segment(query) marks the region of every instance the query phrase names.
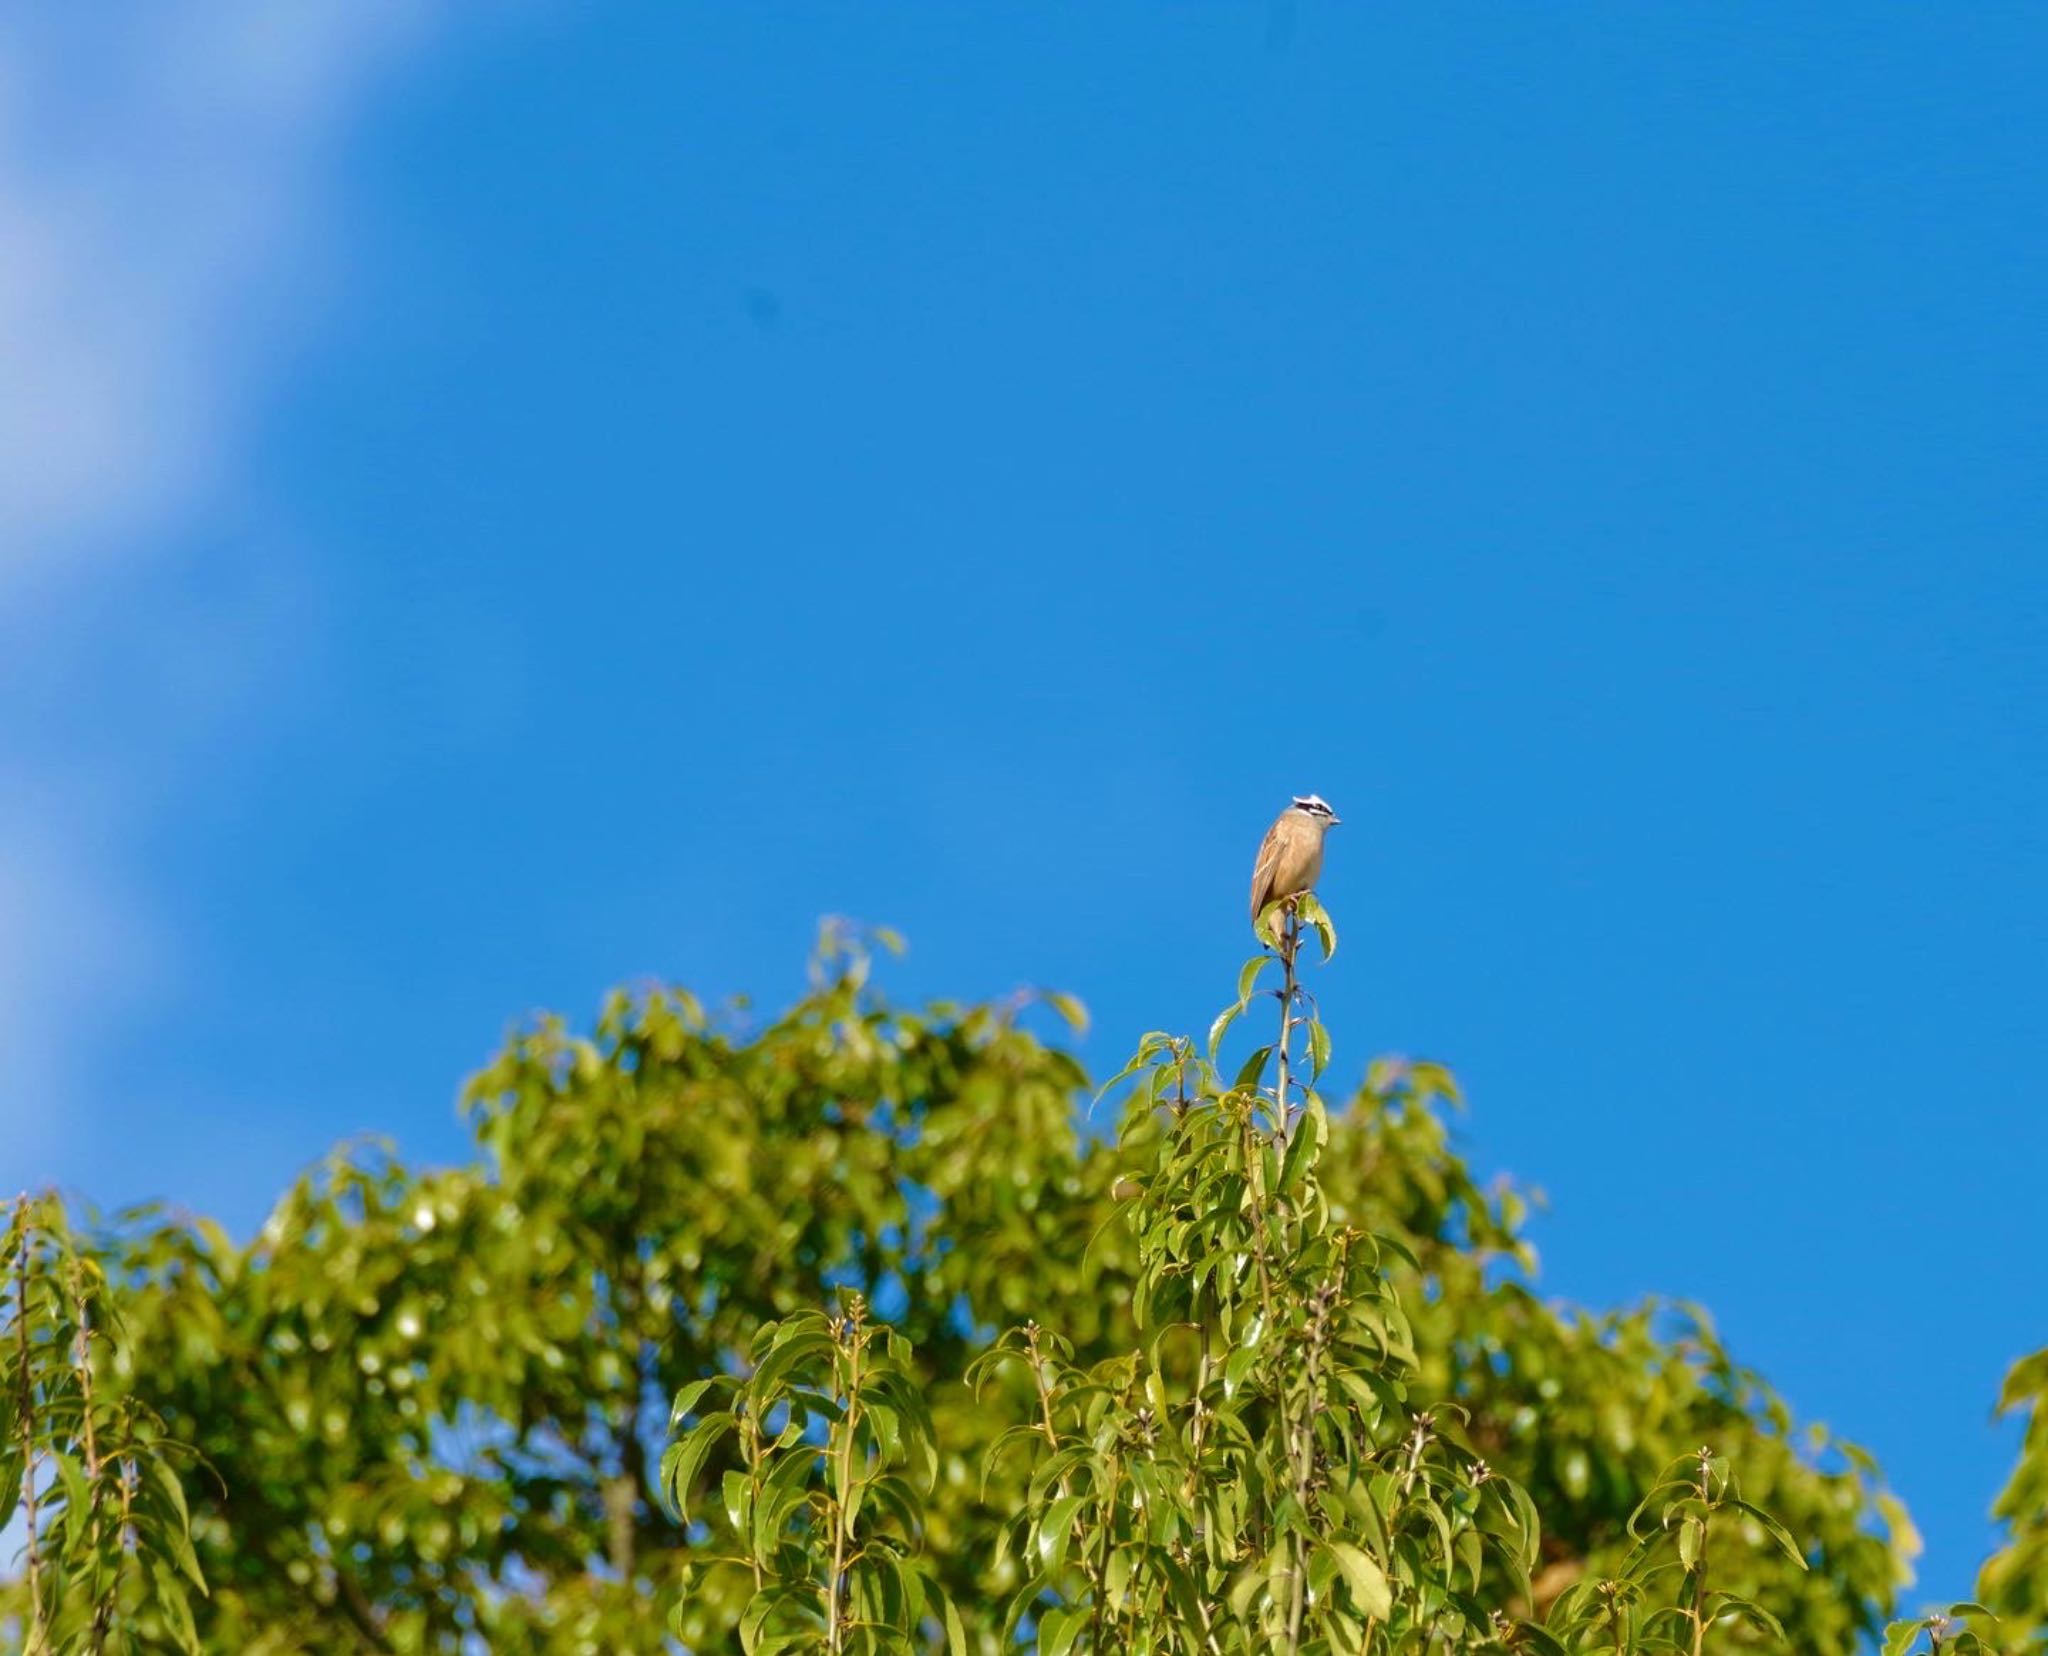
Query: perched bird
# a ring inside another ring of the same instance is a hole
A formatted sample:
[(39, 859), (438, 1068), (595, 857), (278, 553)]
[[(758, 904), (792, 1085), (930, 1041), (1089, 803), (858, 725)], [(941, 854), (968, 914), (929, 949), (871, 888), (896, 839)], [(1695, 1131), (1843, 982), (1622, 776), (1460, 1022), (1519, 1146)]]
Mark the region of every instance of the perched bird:
[(1251, 883), (1251, 918), (1256, 929), (1260, 914), (1268, 904), (1306, 892), (1314, 886), (1322, 866), (1324, 837), (1327, 829), (1341, 820), (1324, 800), (1313, 794), (1295, 798), (1270, 827), (1259, 849)]

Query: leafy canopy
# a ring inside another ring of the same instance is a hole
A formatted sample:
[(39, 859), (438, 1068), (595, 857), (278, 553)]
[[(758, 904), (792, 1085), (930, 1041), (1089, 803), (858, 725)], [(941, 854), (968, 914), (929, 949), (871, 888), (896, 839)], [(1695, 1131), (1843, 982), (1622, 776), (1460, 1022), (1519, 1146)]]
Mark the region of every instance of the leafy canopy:
[[(41, 1579), (13, 1584), (10, 1612), (54, 1649), (456, 1652), (1002, 1648), (1373, 1651), (1742, 1649), (1848, 1653), (1882, 1630), (1914, 1540), (1866, 1455), (1793, 1418), (1693, 1309), (1656, 1304), (1596, 1315), (1537, 1297), (1521, 1190), (1478, 1184), (1450, 1141), (1456, 1086), (1439, 1065), (1379, 1059), (1341, 1101), (1324, 1090), (1344, 1064), (1301, 979), (1303, 931), (1334, 948), (1331, 922), (1311, 900), (1265, 917), (1278, 948), (1249, 962), (1206, 1040), (1151, 1033), (1116, 1083), (1122, 1124), (1110, 1138), (1076, 1131), (1083, 1071), (1039, 1030), (1080, 1010), (1062, 996), (906, 1010), (874, 991), (867, 940), (828, 931), (807, 996), (759, 1026), (669, 986), (612, 994), (587, 1032), (551, 1016), (516, 1031), (466, 1091), (475, 1162), (416, 1172), (376, 1145), (340, 1149), (298, 1181), (246, 1246), (207, 1223), (148, 1213), (74, 1237), (55, 1208), (9, 1258), (49, 1301), (6, 1325), (33, 1330), (9, 1487), (46, 1491)], [(74, 1260), (105, 1300), (92, 1361), (59, 1361), (80, 1319), (56, 1295)], [(75, 1493), (81, 1375), (96, 1382), (102, 1493)], [(2039, 1572), (2016, 1562), (1984, 1589), (2019, 1627)], [(124, 1529), (109, 1502), (176, 1488), (182, 1507)], [(1908, 1641), (1973, 1639), (1986, 1624), (1965, 1606), (1954, 1626), (1898, 1623)]]

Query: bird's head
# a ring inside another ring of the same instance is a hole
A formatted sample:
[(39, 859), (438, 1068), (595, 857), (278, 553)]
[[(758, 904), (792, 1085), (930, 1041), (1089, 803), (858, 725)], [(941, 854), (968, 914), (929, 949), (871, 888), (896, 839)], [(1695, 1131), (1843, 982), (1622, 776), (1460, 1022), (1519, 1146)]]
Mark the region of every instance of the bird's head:
[(1293, 799), (1290, 807), (1291, 811), (1314, 822), (1319, 828), (1324, 830), (1341, 822), (1329, 804), (1317, 795), (1311, 794), (1306, 796), (1298, 796)]

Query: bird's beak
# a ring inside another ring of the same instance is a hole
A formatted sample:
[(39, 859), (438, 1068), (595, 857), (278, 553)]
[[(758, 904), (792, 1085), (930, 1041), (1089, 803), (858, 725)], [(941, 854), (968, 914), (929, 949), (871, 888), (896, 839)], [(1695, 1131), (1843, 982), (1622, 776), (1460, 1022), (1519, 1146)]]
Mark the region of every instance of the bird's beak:
[(1342, 819), (1333, 813), (1332, 813), (1329, 819), (1329, 825), (1333, 826), (1337, 825), (1341, 825)]

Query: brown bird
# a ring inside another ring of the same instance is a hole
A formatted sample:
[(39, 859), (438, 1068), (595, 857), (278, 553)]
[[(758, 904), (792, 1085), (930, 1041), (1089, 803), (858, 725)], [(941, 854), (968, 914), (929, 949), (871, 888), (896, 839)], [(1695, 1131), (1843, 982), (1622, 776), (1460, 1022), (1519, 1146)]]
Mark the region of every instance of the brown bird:
[(1259, 848), (1251, 884), (1251, 916), (1255, 929), (1261, 913), (1270, 903), (1302, 894), (1313, 887), (1322, 867), (1324, 835), (1341, 820), (1324, 800), (1313, 794), (1295, 798), (1273, 823)]

